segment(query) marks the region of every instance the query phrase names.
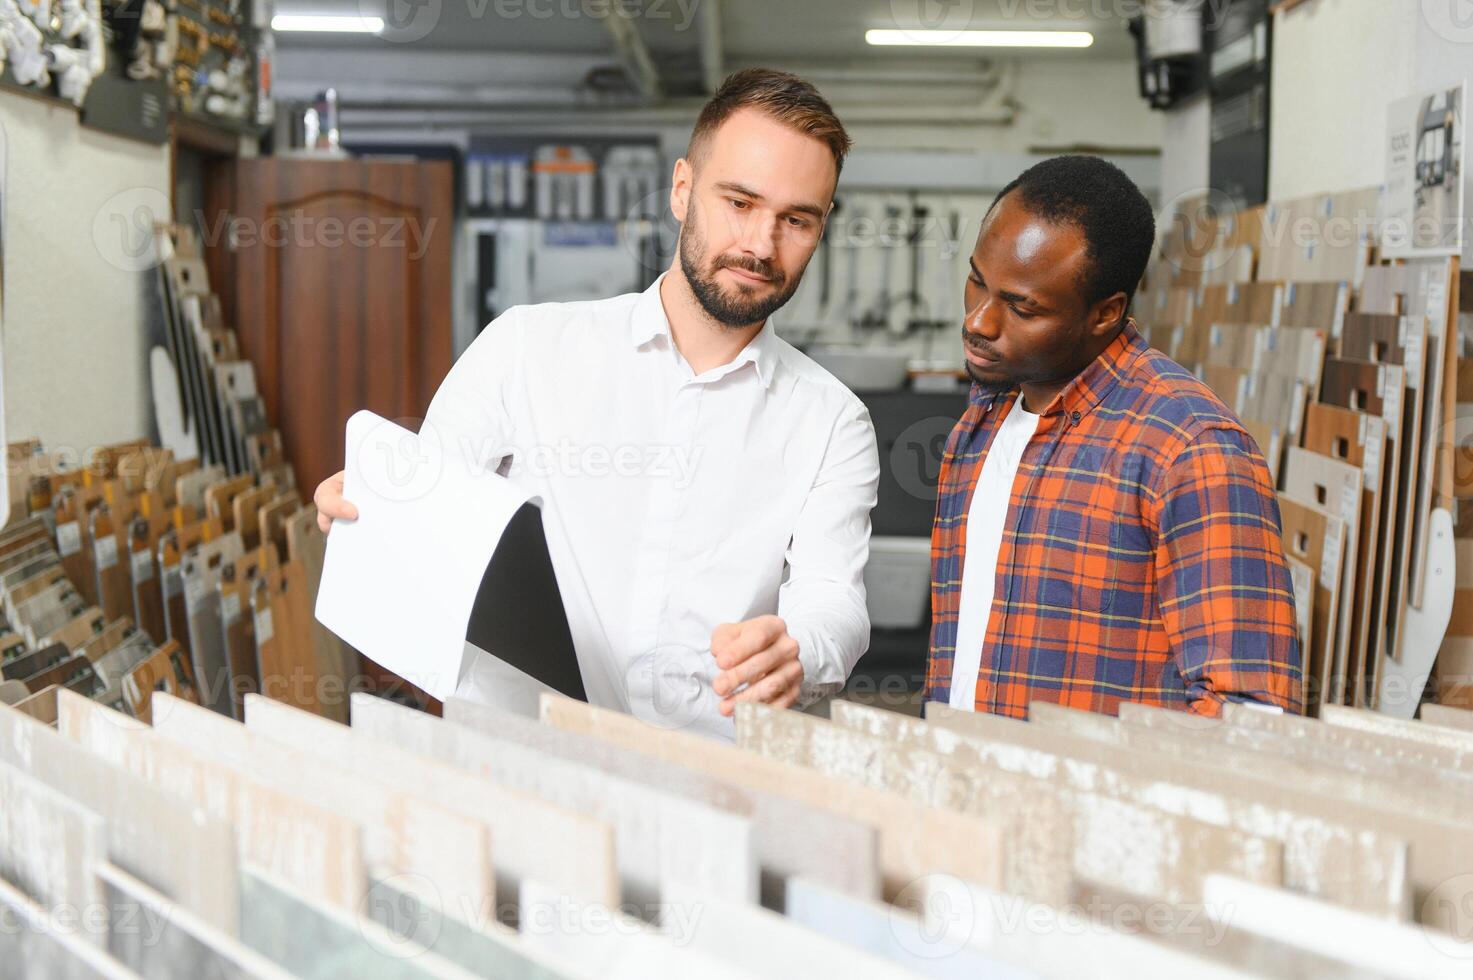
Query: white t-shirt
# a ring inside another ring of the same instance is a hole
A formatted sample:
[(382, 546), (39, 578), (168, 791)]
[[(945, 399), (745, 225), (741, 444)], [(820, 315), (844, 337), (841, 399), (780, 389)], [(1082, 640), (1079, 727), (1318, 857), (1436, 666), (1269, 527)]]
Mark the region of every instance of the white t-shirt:
[(953, 671), (949, 702), (950, 707), (969, 711), (974, 709), (977, 679), (996, 582), (998, 557), (1012, 490), (1023, 453), (1036, 431), (1040, 416), (1024, 410), (1021, 394), (999, 428), (984, 461), (974, 491), (968, 516)]

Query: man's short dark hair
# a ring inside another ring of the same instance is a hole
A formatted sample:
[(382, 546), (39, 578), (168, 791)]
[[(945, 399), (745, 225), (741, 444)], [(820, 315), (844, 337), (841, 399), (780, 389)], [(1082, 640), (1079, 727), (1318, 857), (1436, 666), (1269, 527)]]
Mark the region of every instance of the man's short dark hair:
[(1081, 231), (1086, 241), (1089, 268), (1081, 285), (1088, 305), (1092, 305), (1120, 291), (1130, 301), (1141, 281), (1155, 243), (1155, 221), (1152, 206), (1123, 170), (1095, 156), (1071, 155), (1049, 159), (1033, 166), (1008, 185), (994, 200), (992, 207), (1015, 190), (1028, 212), (1051, 223), (1072, 225)]
[(833, 156), (837, 174), (851, 146), (850, 138), (828, 102), (811, 83), (792, 73), (760, 68), (750, 68), (737, 71), (728, 76), (703, 108), (693, 129), (686, 155), (693, 162), (698, 160), (711, 136), (735, 112), (747, 108), (756, 110), (798, 132), (823, 142)]

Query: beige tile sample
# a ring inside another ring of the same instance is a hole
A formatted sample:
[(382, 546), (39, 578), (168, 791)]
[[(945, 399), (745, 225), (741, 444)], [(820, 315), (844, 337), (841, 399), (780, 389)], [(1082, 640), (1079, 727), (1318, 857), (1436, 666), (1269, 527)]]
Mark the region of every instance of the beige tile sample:
[(175, 903), (128, 872), (106, 863), (96, 869), (113, 922), (107, 940), (109, 953), (129, 968), (153, 980), (199, 980), (206, 977), (218, 980), (288, 980), (289, 974), (245, 946), (234, 935), (239, 924), (232, 922), (229, 934), (204, 921), (185, 903)]
[(1273, 785), (1160, 756), (1121, 752), (1113, 747), (1014, 719), (954, 710), (936, 704), (928, 705), (929, 730), (914, 730), (927, 744), (947, 746), (958, 752), (968, 743), (978, 759), (995, 768), (1058, 780), (1065, 784), (1145, 802), (1165, 811), (1280, 841), (1284, 846), (1284, 885), (1383, 917), (1404, 919), (1411, 913), (1406, 841), (1390, 834), (1366, 831), (1343, 812), (1348, 805), (1301, 791), (1295, 787)]
[[(920, 876), (942, 870), (967, 880), (998, 886), (1003, 881), (1006, 865), (1001, 823), (915, 803), (897, 796), (843, 780), (826, 777), (805, 768), (765, 758), (683, 732), (657, 728), (628, 715), (549, 695), (542, 698), (541, 720), (563, 730), (585, 734), (640, 753), (752, 788), (788, 796), (806, 805), (873, 824), (880, 834), (880, 857), (886, 897), (894, 895)], [(954, 847), (955, 840), (969, 840), (969, 848)]]
[(154, 727), (159, 736), (182, 746), (207, 746), (211, 757), (282, 792), (359, 823), (363, 831), (364, 852), (371, 875), (397, 875), (435, 890), (448, 909), (462, 912), (494, 907), (495, 899), (489, 835), (484, 824), (447, 809), (433, 799), (422, 798), (382, 777), (366, 777), (282, 742), (255, 733), (240, 723), (194, 704), (161, 693), (154, 696)]
[[(67, 906), (76, 910), (102, 909), (102, 893), (94, 875), (94, 868), (106, 858), (106, 838), (103, 818), (15, 766), (0, 761), (0, 878), (9, 882), (44, 907), (54, 910)], [(100, 945), (106, 938), (103, 934), (85, 931), (79, 934)]]
[(363, 728), (355, 729), (260, 695), (246, 695), (246, 728), (262, 735), (300, 747), (305, 752), (361, 775), (388, 780), (397, 786), (485, 823), (490, 835), (499, 892), (503, 873), (508, 886), (532, 878), (577, 900), (613, 904), (619, 899), (612, 829), (605, 822), (449, 766), (376, 737)]
[(830, 811), (805, 806), (785, 796), (747, 788), (627, 750), (592, 737), (574, 734), (495, 707), (451, 698), (444, 706), (444, 719), (494, 737), (522, 745), (725, 810), (750, 815), (753, 821), (753, 844), (765, 877), (803, 876), (859, 896), (876, 897), (880, 894), (877, 836), (873, 826), (837, 816)]
[(1473, 710), (1450, 705), (1436, 704), (1423, 704), (1421, 711), (1421, 721), (1425, 724), (1467, 732), (1473, 735)]
[(22, 769), (93, 812), (106, 815), (107, 854), (113, 862), (149, 879), (176, 901), (216, 929), (234, 933), (238, 917), (235, 837), (229, 823), (208, 817), (119, 766), (108, 763), (44, 724), (8, 706), (0, 706), (0, 760)]
[(1327, 724), (1356, 730), (1389, 739), (1411, 742), (1446, 751), (1456, 760), (1455, 765), (1460, 771), (1473, 772), (1473, 731), (1460, 731), (1389, 716), (1368, 710), (1336, 706), (1334, 710), (1326, 711), (1320, 718)]
[(223, 763), (161, 737), (133, 719), (64, 690), (58, 694), (58, 728), (63, 735), (102, 758), (124, 768), (185, 803), (199, 807), (208, 817), (234, 825), (240, 860), (274, 873), (323, 901), (345, 908), (356, 908), (366, 893), (366, 875), (360, 830), (356, 822), (286, 794)]
[[(1229, 865), (1253, 880), (1282, 882), (1282, 850), (1278, 843), (1163, 812), (1139, 803), (1052, 784), (1025, 774), (990, 771), (964, 751), (944, 752), (918, 738), (926, 724), (891, 712), (840, 702), (833, 705), (834, 722), (754, 706), (739, 715), (739, 744), (750, 745), (762, 736), (789, 745), (787, 758), (809, 762), (836, 776), (856, 758), (866, 758), (862, 772), (850, 772), (850, 778), (871, 779), (882, 772), (895, 788), (914, 796), (951, 784), (941, 805), (1011, 816), (1020, 840), (1042, 825), (1059, 822), (1064, 830), (1053, 832), (1074, 845), (1053, 860), (1062, 861), (1063, 896), (1048, 896), (1036, 889), (1008, 888), (1010, 893), (1063, 905), (1077, 878), (1136, 894), (1174, 902), (1199, 901), (1202, 882), (1209, 871)], [(1032, 862), (1046, 860), (1041, 852)]]
[(756, 902), (758, 894), (758, 868), (751, 847), (751, 820), (706, 806), (540, 752), (490, 738), (419, 711), (365, 694), (354, 694), (350, 706), (353, 727), (414, 751), (609, 822), (613, 826), (623, 900), (641, 903), (655, 902), (674, 881), (739, 901)]
[(0, 965), (24, 964), (26, 973), (32, 976), (50, 978), (86, 978), (98, 980), (138, 980), (138, 975), (121, 964), (82, 932), (58, 929), (54, 912), (4, 880), (0, 880), (0, 918), (6, 922), (6, 928), (0, 930)]

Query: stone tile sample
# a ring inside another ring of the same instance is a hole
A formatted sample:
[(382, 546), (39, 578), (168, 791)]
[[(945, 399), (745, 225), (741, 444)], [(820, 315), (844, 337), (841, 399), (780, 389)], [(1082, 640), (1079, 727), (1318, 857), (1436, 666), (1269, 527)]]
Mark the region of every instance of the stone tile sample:
[[(1014, 840), (1025, 841), (1045, 827), (1049, 839), (1070, 842), (1068, 849), (1018, 851), (1015, 885), (1006, 892), (1057, 905), (1067, 900), (1076, 878), (1171, 902), (1197, 901), (1207, 873), (1227, 867), (1249, 878), (1277, 884), (1282, 880), (1282, 851), (1277, 843), (1156, 810), (1137, 801), (1114, 798), (1044, 781), (1026, 774), (986, 771), (964, 752), (938, 753), (907, 734), (926, 728), (923, 723), (897, 714), (839, 701), (832, 706), (834, 722), (758, 706), (738, 708), (738, 744), (769, 755), (811, 765), (834, 776), (883, 782), (888, 789), (937, 804), (1012, 820)], [(1051, 890), (1034, 882), (1047, 861), (1053, 869)]]
[(349, 977), (382, 980), (466, 980), (476, 975), (447, 962), (420, 945), (397, 936), (363, 916), (315, 902), (286, 884), (261, 872), (247, 869), (241, 872), (242, 942), (295, 976), (309, 980), (336, 980)]
[(591, 737), (570, 733), (494, 707), (452, 698), (445, 703), (444, 718), (492, 737), (522, 745), (730, 812), (750, 816), (753, 821), (753, 844), (765, 877), (787, 877), (801, 875), (854, 895), (877, 898), (880, 893), (877, 836), (873, 826), (804, 805), (785, 796), (747, 788), (673, 764), (657, 760)]
[(520, 934), (530, 947), (601, 980), (646, 980), (653, 977), (689, 977), (704, 980), (745, 980), (753, 975), (728, 964), (725, 956), (712, 956), (692, 948), (688, 939), (690, 921), (700, 910), (675, 910), (689, 915), (670, 915), (675, 925), (667, 925), (664, 930), (612, 908), (571, 902), (558, 893), (530, 881), (523, 889)]
[(106, 815), (107, 854), (112, 862), (156, 884), (163, 892), (216, 929), (233, 934), (238, 920), (235, 836), (227, 822), (212, 819), (119, 766), (104, 761), (51, 728), (8, 706), (0, 706), (0, 760), (22, 769), (94, 813)]
[[(548, 694), (542, 698), (541, 720), (563, 730), (591, 736), (632, 751), (757, 790), (787, 796), (800, 803), (874, 825), (880, 836), (880, 858), (886, 897), (893, 896), (917, 878), (933, 871), (945, 871), (966, 879), (1000, 887), (1007, 871), (1005, 849), (1001, 823), (938, 808), (924, 806), (891, 794), (762, 757), (683, 732), (653, 727), (631, 716)], [(972, 846), (960, 850), (951, 842), (967, 839)]]
[(918, 975), (947, 980), (970, 980), (977, 977), (990, 977), (999, 980), (1024, 980), (1039, 976), (1022, 965), (1010, 964), (961, 943), (947, 943), (944, 936), (927, 934), (919, 917), (911, 910), (860, 899), (799, 877), (788, 882), (786, 915), (798, 925), (891, 962)]
[(127, 716), (65, 691), (58, 696), (58, 728), (63, 735), (102, 758), (129, 771), (186, 804), (197, 807), (208, 817), (234, 826), (239, 859), (276, 874), (317, 899), (344, 908), (356, 908), (366, 895), (367, 882), (361, 833), (357, 822), (289, 795), (220, 762), (161, 737)]
[(928, 711), (929, 726), (907, 728), (907, 737), (917, 738), (937, 750), (968, 753), (991, 769), (1028, 773), (1082, 789), (1147, 803), (1161, 810), (1281, 842), (1283, 846), (1284, 885), (1386, 918), (1405, 918), (1411, 914), (1412, 893), (1408, 886), (1408, 851), (1406, 839), (1387, 828), (1367, 829), (1344, 804), (1267, 779), (1257, 780), (1161, 756), (1136, 752), (1122, 753), (1113, 747), (1017, 720), (930, 705)]
[(441, 903), (425, 901), (425, 897), (394, 888), (392, 882), (373, 882), (364, 910), (368, 918), (394, 935), (423, 947), (446, 961), (481, 975), (497, 977), (515, 977), (519, 980), (554, 980), (583, 976), (582, 971), (532, 947), (515, 930), (495, 921), (493, 910), (487, 909), (479, 921), (469, 922), (446, 914)]
[(159, 736), (183, 746), (208, 746), (211, 756), (242, 773), (301, 800), (359, 823), (370, 874), (403, 876), (407, 882), (431, 888), (452, 912), (494, 907), (495, 899), (489, 837), (483, 821), (470, 819), (380, 777), (363, 777), (340, 765), (253, 732), (238, 721), (159, 692), (154, 696), (154, 729)]
[[(66, 906), (79, 910), (102, 908), (102, 893), (94, 874), (94, 868), (106, 858), (106, 842), (103, 818), (16, 767), (0, 761), (0, 877), (48, 910)], [(100, 933), (82, 932), (91, 942), (100, 945), (105, 937)]]
[(12, 965), (24, 964), (25, 970), (12, 975), (42, 977), (52, 980), (138, 980), (138, 975), (125, 967), (84, 934), (57, 929), (55, 917), (44, 907), (4, 880), (0, 880), (0, 918), (7, 926), (0, 930), (0, 964), (9, 978)]
[(605, 822), (488, 780), (469, 775), (462, 770), (413, 753), (369, 734), (260, 695), (245, 696), (246, 727), (266, 737), (284, 741), (360, 775), (379, 778), (485, 824), (490, 836), (498, 893), (515, 896), (517, 881), (531, 877), (576, 899), (614, 905), (618, 900), (618, 882), (612, 828)]
[[(200, 919), (187, 905), (175, 903), (134, 876), (108, 863), (97, 868), (111, 920), (107, 944), (111, 956), (149, 980), (246, 980), (288, 980), (290, 975), (234, 938)], [(239, 924), (232, 923), (232, 934)]]
[(577, 809), (612, 825), (624, 900), (640, 903), (657, 901), (667, 887), (678, 881), (738, 901), (756, 902), (758, 893), (758, 868), (751, 849), (751, 820), (727, 813), (522, 746), (499, 741), (419, 711), (364, 694), (353, 695), (350, 708), (353, 727), (390, 742), (565, 807)]

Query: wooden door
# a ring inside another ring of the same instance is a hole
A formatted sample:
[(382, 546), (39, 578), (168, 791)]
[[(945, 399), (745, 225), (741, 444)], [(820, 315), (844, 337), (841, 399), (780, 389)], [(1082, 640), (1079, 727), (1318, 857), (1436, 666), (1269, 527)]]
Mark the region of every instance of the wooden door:
[(307, 497), (322, 479), (344, 466), (344, 422), (354, 411), (366, 408), (416, 430), (451, 361), (451, 244), (454, 232), (451, 166), (447, 162), (262, 158), (220, 162), (207, 173), (204, 211), (197, 222), (204, 240), (212, 288), (221, 298), (227, 324), (238, 332), (242, 356), (252, 361), (270, 422), (281, 430), (286, 454)]

